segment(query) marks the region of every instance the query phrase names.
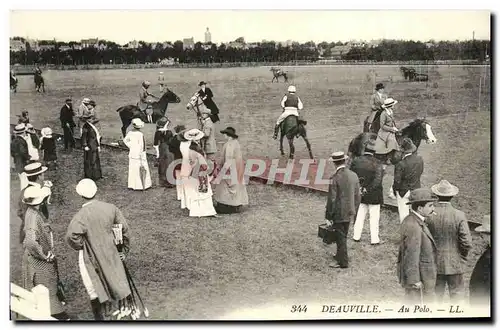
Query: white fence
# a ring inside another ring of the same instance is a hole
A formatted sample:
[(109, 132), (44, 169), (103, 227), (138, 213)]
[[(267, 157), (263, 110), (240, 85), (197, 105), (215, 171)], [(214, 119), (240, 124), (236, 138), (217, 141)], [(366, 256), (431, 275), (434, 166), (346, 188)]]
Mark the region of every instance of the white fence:
[(49, 291), (44, 285), (38, 285), (29, 291), (11, 282), (11, 287), (10, 310), (31, 320), (56, 320), (55, 318), (51, 317)]

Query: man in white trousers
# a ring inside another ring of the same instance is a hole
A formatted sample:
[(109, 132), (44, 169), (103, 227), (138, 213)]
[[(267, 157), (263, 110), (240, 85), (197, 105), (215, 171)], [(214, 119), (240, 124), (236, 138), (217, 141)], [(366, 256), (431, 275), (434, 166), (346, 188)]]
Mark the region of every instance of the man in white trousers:
[(351, 164), (350, 168), (359, 178), (361, 190), (361, 202), (357, 211), (356, 220), (354, 226), (353, 240), (357, 242), (360, 241), (366, 215), (369, 213), (371, 244), (376, 245), (381, 243), (379, 236), (380, 207), (383, 202), (383, 188), (382, 184), (383, 176), (383, 170), (381, 162), (374, 157), (375, 148), (374, 140), (369, 140), (365, 146), (365, 151), (363, 155), (354, 159)]
[(409, 205), (407, 205), (409, 196), (411, 191), (418, 188), (421, 188), (421, 178), (424, 168), (423, 158), (415, 153), (417, 149), (410, 138), (405, 138), (402, 142), (400, 147), (403, 154), (402, 160), (395, 166), (394, 177), (393, 190), (397, 200), (400, 222), (402, 222), (409, 213)]
[(277, 121), (275, 126), (273, 138), (277, 139), (278, 134), (280, 125), (289, 115), (293, 115), (299, 117), (298, 110), (303, 110), (303, 104), (299, 97), (296, 94), (296, 87), (291, 84), (288, 88), (288, 93), (284, 95), (281, 101), (281, 106), (283, 110), (282, 114), (279, 117)]

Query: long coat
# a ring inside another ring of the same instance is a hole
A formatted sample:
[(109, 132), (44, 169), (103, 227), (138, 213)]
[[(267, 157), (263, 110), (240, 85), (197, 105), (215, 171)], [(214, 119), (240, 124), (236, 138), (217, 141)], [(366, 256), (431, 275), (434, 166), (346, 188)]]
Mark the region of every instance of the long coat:
[(366, 204), (378, 205), (383, 204), (383, 187), (382, 183), (383, 177), (383, 170), (382, 165), (371, 153), (365, 153), (365, 154), (354, 159), (349, 168), (359, 177), (360, 186), (363, 190), (366, 189), (361, 196), (361, 203)]
[(477, 262), (472, 272), (469, 285), (469, 290), (470, 304), (481, 307), (490, 307), (490, 296), (492, 295), (491, 288), (491, 245), (489, 245)]
[(325, 218), (336, 223), (350, 222), (355, 220), (356, 214), (360, 204), (361, 200), (359, 179), (355, 173), (345, 167), (341, 167), (330, 179), (329, 190), (327, 200)]
[(84, 262), (93, 286), (101, 303), (111, 300), (117, 301), (123, 299), (131, 294), (126, 275), (123, 263), (120, 259), (117, 248), (114, 242), (114, 237), (112, 229), (114, 224), (122, 224), (123, 244), (124, 246), (123, 253), (128, 254), (130, 246), (129, 229), (127, 222), (122, 213), (115, 205), (96, 200), (94, 200), (83, 206), (73, 218), (68, 227), (66, 235), (66, 239), (71, 248), (78, 251), (84, 249)]
[(385, 154), (390, 152), (393, 150), (399, 150), (399, 146), (397, 142), (394, 130), (395, 126), (393, 115), (389, 114), (385, 109), (380, 115), (380, 126), (375, 143), (375, 149), (378, 154)]
[(210, 88), (206, 87), (204, 92), (201, 88), (198, 92), (199, 95), (202, 99), (204, 104), (207, 108), (211, 110), (211, 112), (210, 119), (211, 117), (213, 123), (215, 123), (219, 121), (219, 110), (212, 98), (214, 96)]
[(380, 121), (379, 123), (380, 114), (381, 114), (383, 110), (382, 106), (384, 102), (387, 97), (385, 94), (380, 95), (376, 92), (371, 96), (370, 101), (371, 112), (367, 119), (367, 123), (372, 123), (372, 127), (371, 132), (377, 133), (380, 127)]
[(399, 193), (402, 198), (407, 192), (421, 187), (420, 179), (423, 172), (424, 168), (423, 158), (415, 153), (406, 157), (401, 161), (395, 165), (394, 174), (393, 191)]
[(226, 173), (219, 173), (220, 179), (220, 183), (217, 184), (215, 190), (215, 200), (219, 203), (232, 206), (248, 205), (249, 201), (246, 186), (244, 180), (244, 164), (242, 155), (240, 145), (237, 139), (233, 139), (224, 144), (222, 151), (222, 156), (219, 162)]
[(436, 245), (431, 233), (423, 221), (411, 211), (410, 213), (403, 221), (400, 228), (401, 236), (398, 259), (398, 275), (399, 283), (404, 287), (408, 287), (419, 282), (423, 282), (424, 291), (428, 293), (434, 291), (437, 276), (436, 261)]
[(164, 132), (157, 130), (155, 133), (153, 146), (158, 147), (159, 154), (158, 165), (158, 169), (160, 184), (167, 184), (167, 179), (169, 174), (167, 174), (167, 170), (172, 161), (174, 161), (174, 157), (173, 153), (169, 149), (169, 143), (172, 138), (174, 138), (172, 131), (168, 130)]
[(435, 241), (437, 248), (437, 257), (436, 261), (438, 274), (447, 275), (464, 274), (467, 267), (467, 259), (468, 253), (472, 247), (472, 240), (465, 213), (456, 209), (448, 202), (446, 203), (437, 203), (435, 209), (435, 215), (431, 215), (427, 221), (428, 227)]
[(49, 291), (50, 305), (50, 311), (51, 315), (57, 314), (64, 311), (63, 306), (57, 296), (57, 273), (55, 263), (46, 261), (49, 251), (55, 254), (53, 248), (52, 230), (46, 219), (42, 213), (33, 207), (29, 207), (26, 211), (24, 228), (25, 236), (23, 244), (25, 248), (22, 261), (23, 277), (23, 286), (26, 290), (30, 290), (37, 285), (41, 284), (47, 287)]
[(31, 157), (28, 150), (28, 146), (26, 140), (21, 136), (14, 136), (11, 142), (11, 156), (13, 157), (17, 173), (20, 174), (24, 172), (24, 168), (27, 164)]
[(82, 134), (81, 138), (82, 148), (88, 147), (90, 150), (84, 152), (84, 174), (85, 178), (89, 178), (95, 181), (102, 178), (102, 173), (100, 161), (99, 149), (101, 142), (97, 135), (97, 132), (92, 128), (88, 122), (84, 122), (86, 123), (82, 127)]

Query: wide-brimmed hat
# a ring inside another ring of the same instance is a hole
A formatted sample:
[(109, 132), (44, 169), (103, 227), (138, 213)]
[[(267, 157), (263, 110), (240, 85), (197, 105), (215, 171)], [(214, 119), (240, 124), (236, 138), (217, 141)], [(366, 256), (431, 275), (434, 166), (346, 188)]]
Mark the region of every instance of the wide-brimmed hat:
[(26, 131), (34, 131), (34, 128), (32, 124), (28, 123), (26, 125)]
[(481, 233), (491, 233), (491, 219), (490, 215), (485, 215), (484, 217), (483, 215), (483, 220), (481, 225), (475, 228), (475, 231)]
[(140, 128), (144, 127), (144, 122), (139, 118), (135, 118), (132, 120), (132, 124), (134, 128)]
[(437, 184), (436, 184), (431, 187), (431, 191), (437, 196), (450, 197), (457, 195), (459, 191), (458, 187), (455, 186), (450, 183), (446, 180), (442, 180)]
[(365, 151), (370, 152), (375, 152), (375, 145), (376, 147), (375, 141), (374, 139), (370, 139), (366, 141), (365, 146)]
[(293, 93), (297, 92), (296, 91), (296, 87), (292, 85), (291, 84), (288, 88), (288, 92)]
[(375, 89), (376, 90), (384, 89), (385, 87), (383, 83), (377, 83)]
[(94, 181), (88, 178), (86, 178), (79, 181), (76, 187), (76, 190), (77, 194), (85, 198), (90, 199), (94, 197), (96, 195), (97, 191), (97, 187)]
[(417, 149), (415, 145), (411, 139), (409, 138), (404, 138), (400, 146), (401, 151), (406, 154), (415, 152)]
[(41, 133), (42, 137), (51, 138), (53, 133), (51, 129), (52, 128), (46, 127), (44, 128), (42, 128)]
[(197, 141), (204, 137), (204, 133), (198, 129), (191, 129), (183, 133), (184, 138), (189, 141)]
[(383, 102), (385, 103), (381, 106), (384, 108), (390, 108), (394, 106), (394, 105), (398, 103), (398, 101), (393, 99), (394, 98), (388, 98)]
[(336, 151), (338, 152), (333, 152), (330, 157), (334, 163), (335, 162), (345, 160), (348, 158), (343, 151)]
[(226, 129), (220, 131), (220, 133), (224, 134), (236, 139), (238, 138), (238, 134), (237, 136), (235, 129), (232, 127), (226, 127)]
[(201, 82), (197, 85), (200, 87), (203, 85), (204, 85), (208, 84), (204, 81), (199, 81)]
[(30, 205), (38, 205), (42, 203), (46, 197), (50, 196), (51, 192), (50, 188), (44, 187), (43, 188), (39, 185), (31, 185), (26, 188), (23, 195), (23, 203)]
[(28, 177), (31, 176), (38, 175), (45, 172), (48, 168), (44, 166), (39, 162), (35, 162), (33, 163), (27, 164), (24, 168), (24, 172)]
[(436, 201), (436, 199), (432, 194), (431, 190), (427, 188), (419, 188), (412, 190), (410, 193), (409, 200), (406, 204), (408, 205), (419, 202), (432, 202)]
[(83, 97), (82, 103), (87, 104), (91, 101), (91, 99), (86, 97), (84, 99)]
[(13, 133), (16, 134), (21, 134), (25, 132), (26, 130), (26, 125), (23, 123), (19, 124), (14, 127)]

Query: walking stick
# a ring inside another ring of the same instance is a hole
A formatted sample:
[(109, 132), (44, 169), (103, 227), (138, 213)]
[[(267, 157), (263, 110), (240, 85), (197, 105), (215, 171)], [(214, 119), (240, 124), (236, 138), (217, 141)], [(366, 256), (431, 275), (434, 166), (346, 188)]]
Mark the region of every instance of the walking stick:
[(423, 296), (423, 290), (422, 285), (419, 290), (420, 292), (420, 301), (422, 307), (424, 305)]
[(145, 318), (149, 316), (149, 312), (147, 308), (145, 306), (133, 279), (124, 261), (123, 263), (126, 274), (127, 277), (132, 285), (133, 290), (135, 290), (135, 292), (141, 304), (142, 308), (144, 311)]

